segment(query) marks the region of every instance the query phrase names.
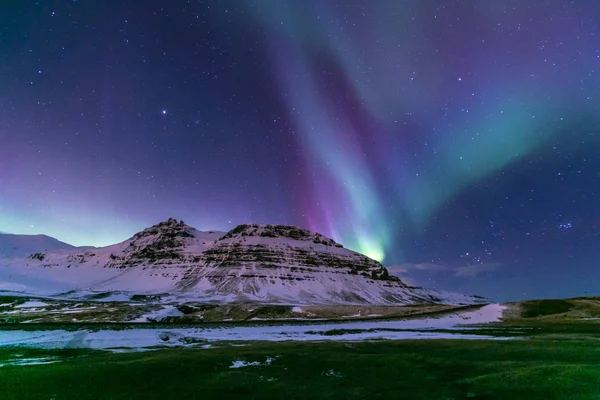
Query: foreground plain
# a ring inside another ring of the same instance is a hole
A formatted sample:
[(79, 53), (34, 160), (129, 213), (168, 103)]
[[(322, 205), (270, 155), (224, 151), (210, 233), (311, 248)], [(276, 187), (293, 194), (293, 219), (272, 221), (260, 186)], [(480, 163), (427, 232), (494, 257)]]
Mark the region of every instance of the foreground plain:
[[(600, 347), (596, 339), (587, 335), (585, 339), (530, 338), (510, 341), (420, 340), (341, 343), (266, 343), (262, 342), (240, 347), (228, 345), (209, 349), (186, 349), (176, 348), (137, 353), (116, 353), (87, 350), (51, 350), (12, 348), (0, 348), (0, 399), (227, 399), (232, 398), (255, 399), (470, 399), (587, 400), (600, 398)], [(16, 366), (10, 363), (19, 359), (39, 359), (55, 364)]]

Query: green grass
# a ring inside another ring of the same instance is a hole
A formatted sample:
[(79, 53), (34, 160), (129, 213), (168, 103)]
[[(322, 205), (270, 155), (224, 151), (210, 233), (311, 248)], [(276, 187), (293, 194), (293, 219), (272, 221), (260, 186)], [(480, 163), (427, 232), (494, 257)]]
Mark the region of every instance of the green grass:
[(573, 304), (569, 300), (555, 299), (548, 299), (546, 300), (541, 300), (525, 301), (521, 303), (523, 309), (522, 316), (527, 318), (551, 315), (567, 312), (573, 308)]
[[(557, 340), (481, 341), (420, 340), (416, 341), (345, 343), (260, 343), (245, 347), (225, 347), (207, 350), (191, 349), (171, 349), (140, 353), (117, 354), (104, 352), (0, 349), (0, 363), (16, 353), (26, 356), (60, 356), (64, 361), (57, 364), (0, 368), (0, 399), (220, 399), (412, 399), (474, 399), (581, 400), (600, 399), (600, 347), (596, 340)], [(278, 357), (269, 365), (232, 369), (228, 368), (235, 359), (264, 362), (267, 357)]]

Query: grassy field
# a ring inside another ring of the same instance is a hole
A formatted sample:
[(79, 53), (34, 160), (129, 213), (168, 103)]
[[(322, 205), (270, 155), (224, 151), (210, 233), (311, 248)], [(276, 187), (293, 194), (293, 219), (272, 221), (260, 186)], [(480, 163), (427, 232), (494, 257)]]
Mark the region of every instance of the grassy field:
[[(61, 361), (56, 364), (24, 366), (4, 366), (0, 368), (0, 399), (221, 399), (412, 399), (455, 399), (600, 400), (600, 342), (593, 339), (575, 340), (528, 339), (511, 341), (426, 340), (389, 342), (336, 343), (260, 343), (244, 347), (227, 346), (211, 349), (171, 349), (140, 353), (114, 353), (78, 350), (50, 350), (0, 349), (0, 364), (19, 358), (36, 357), (55, 357)], [(234, 361), (256, 362), (261, 365), (230, 368)]]
[(563, 320), (580, 320), (584, 318), (600, 318), (600, 298), (594, 297), (579, 297), (581, 298), (563, 299), (553, 299), (529, 300), (516, 303), (508, 303), (510, 310), (503, 315), (507, 319), (535, 319), (541, 322), (557, 322)]

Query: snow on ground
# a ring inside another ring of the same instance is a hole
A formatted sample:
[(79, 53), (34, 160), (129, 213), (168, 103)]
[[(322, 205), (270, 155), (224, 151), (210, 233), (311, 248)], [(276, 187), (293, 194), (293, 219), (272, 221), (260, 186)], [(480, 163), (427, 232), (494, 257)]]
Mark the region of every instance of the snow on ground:
[(292, 312), (297, 313), (302, 313), (304, 312), (301, 307), (296, 306), (292, 308)]
[(0, 291), (8, 291), (25, 292), (30, 288), (27, 286), (22, 284), (18, 284), (13, 282), (4, 282), (0, 281)]
[(112, 293), (112, 294), (106, 297), (98, 299), (95, 301), (102, 302), (123, 302), (130, 301), (131, 297), (131, 294), (125, 293)]
[(161, 309), (144, 315), (132, 321), (133, 322), (142, 322), (155, 321), (159, 322), (169, 317), (179, 317), (185, 315), (174, 306), (166, 306)]
[(228, 368), (240, 368), (252, 366), (258, 366), (263, 365), (259, 362), (249, 362), (238, 360), (237, 360), (233, 362), (233, 364)]
[(264, 363), (258, 362), (259, 361), (249, 362), (241, 360), (237, 360), (233, 361), (233, 364), (228, 368), (239, 368), (257, 366), (261, 366), (270, 365), (274, 360), (274, 358), (268, 357), (267, 358)]
[(509, 307), (498, 304), (489, 304), (474, 311), (466, 312), (464, 313), (454, 314), (458, 317), (471, 324), (475, 324), (493, 322), (498, 322), (502, 317), (503, 311)]
[(80, 348), (103, 349), (138, 349), (161, 347), (173, 347), (192, 346), (201, 342), (236, 341), (358, 341), (378, 339), (394, 340), (415, 339), (475, 339), (504, 340), (513, 338), (470, 334), (457, 334), (445, 332), (415, 331), (373, 331), (332, 335), (323, 333), (309, 333), (298, 330), (292, 331), (283, 326), (270, 326), (250, 332), (243, 328), (215, 329), (171, 329), (167, 331), (171, 334), (167, 341), (158, 336), (165, 330), (151, 329), (129, 329), (118, 331), (107, 330), (93, 331), (84, 330), (80, 331), (51, 330), (47, 331), (6, 331), (0, 332), (0, 346), (43, 348)]
[(97, 308), (93, 307), (89, 307), (89, 308), (67, 309), (59, 310), (50, 312), (48, 313), (57, 314), (75, 314), (85, 312), (90, 310), (94, 310)]
[(33, 253), (50, 251), (65, 250), (74, 250), (75, 247), (48, 236), (44, 235), (30, 235), (8, 234), (0, 233), (0, 256), (5, 258), (24, 257), (28, 256)]
[[(0, 331), (0, 346), (19, 346), (49, 348), (86, 348), (103, 349), (126, 348), (146, 348), (156, 346), (181, 346), (224, 341), (354, 341), (378, 339), (400, 340), (405, 339), (511, 339), (480, 335), (445, 332), (432, 332), (431, 329), (460, 329), (461, 324), (478, 324), (497, 321), (501, 316), (504, 307), (497, 304), (491, 304), (474, 311), (456, 313), (435, 318), (383, 321), (356, 321), (332, 324), (280, 325), (228, 326), (200, 328), (146, 329), (105, 330), (93, 331), (83, 330), (70, 332), (62, 330), (40, 331)], [(332, 329), (340, 333), (331, 334)], [(411, 331), (402, 331), (402, 329), (411, 329)]]
[(342, 374), (332, 369), (323, 372), (322, 375), (323, 376), (339, 378), (342, 378), (343, 376)]
[(26, 301), (26, 302), (16, 306), (13, 308), (28, 308), (41, 307), (45, 307), (49, 305), (49, 304), (44, 302), (38, 301)]
[(13, 366), (26, 366), (33, 365), (50, 364), (55, 363), (61, 361), (57, 358), (53, 357), (46, 357), (42, 358), (18, 358), (6, 360), (4, 361), (0, 361), (0, 367)]

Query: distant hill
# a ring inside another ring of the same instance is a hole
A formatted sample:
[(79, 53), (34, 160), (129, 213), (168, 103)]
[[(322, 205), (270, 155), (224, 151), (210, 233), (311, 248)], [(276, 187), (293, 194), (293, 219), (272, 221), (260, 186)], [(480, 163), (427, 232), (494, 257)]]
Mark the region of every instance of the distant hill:
[(75, 247), (51, 237), (44, 235), (24, 235), (0, 233), (0, 257), (10, 258), (17, 257), (24, 257), (33, 253), (44, 252), (50, 252), (60, 250), (69, 250), (76, 249)]
[(596, 320), (600, 321), (600, 297), (579, 297), (567, 299), (553, 299), (531, 300), (509, 303), (505, 304), (508, 308), (504, 313), (505, 320), (516, 320), (521, 319), (525, 320), (554, 321), (583, 320), (592, 321)]

